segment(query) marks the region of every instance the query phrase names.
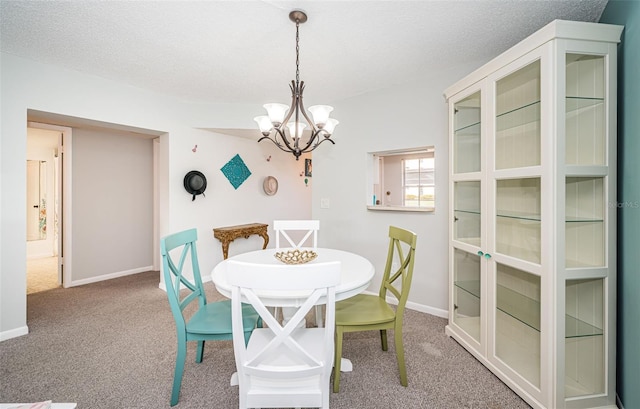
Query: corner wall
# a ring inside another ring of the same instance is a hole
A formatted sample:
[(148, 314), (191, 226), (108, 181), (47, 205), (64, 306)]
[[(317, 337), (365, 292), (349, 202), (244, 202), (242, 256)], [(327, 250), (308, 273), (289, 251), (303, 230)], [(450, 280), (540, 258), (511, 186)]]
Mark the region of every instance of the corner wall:
[[(43, 64), (2, 53), (0, 60), (0, 114), (1, 118), (0, 155), (0, 340), (27, 334), (26, 305), (26, 157), (27, 111), (31, 110), (94, 121), (123, 128), (136, 128), (160, 135), (159, 162), (157, 170), (159, 237), (182, 229), (197, 227), (199, 232), (199, 258), (201, 270), (205, 277), (222, 258), (220, 243), (213, 237), (213, 227), (256, 222), (272, 224), (275, 218), (309, 218), (311, 190), (299, 175), (304, 169), (304, 161), (297, 161), (267, 142), (257, 143), (258, 133), (251, 139), (218, 134), (207, 130), (214, 128), (256, 128), (252, 118), (262, 111), (261, 105), (190, 103), (79, 72)], [(240, 155), (253, 174), (238, 189), (234, 189), (219, 169), (236, 154)], [(191, 169), (201, 169), (209, 179), (205, 197), (200, 197), (193, 202), (183, 186), (184, 175)], [(230, 255), (262, 247), (261, 238), (238, 239), (231, 245)], [(279, 180), (279, 190), (275, 196), (267, 196), (262, 189), (262, 180), (271, 174)], [(194, 145), (198, 145), (197, 152), (193, 152)]]

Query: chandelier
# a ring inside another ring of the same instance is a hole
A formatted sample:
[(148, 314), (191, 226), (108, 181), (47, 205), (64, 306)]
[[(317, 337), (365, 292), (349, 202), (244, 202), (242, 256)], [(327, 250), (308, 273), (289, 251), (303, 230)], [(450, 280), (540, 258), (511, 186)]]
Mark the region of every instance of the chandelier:
[[(296, 79), (291, 81), (290, 87), (292, 95), (291, 106), (278, 103), (270, 103), (263, 105), (267, 112), (267, 116), (259, 116), (254, 118), (263, 136), (257, 141), (259, 142), (265, 139), (271, 140), (277, 147), (286, 152), (292, 153), (298, 161), (301, 154), (312, 151), (322, 143), (329, 140), (332, 144), (336, 144), (331, 138), (334, 128), (339, 122), (329, 116), (333, 108), (327, 105), (317, 105), (309, 107), (313, 120), (311, 120), (304, 107), (303, 102), (304, 81), (299, 81), (299, 25), (307, 22), (307, 16), (302, 10), (292, 10), (289, 15), (290, 20), (296, 24)], [(310, 136), (303, 141), (303, 132), (308, 125), (310, 129)]]

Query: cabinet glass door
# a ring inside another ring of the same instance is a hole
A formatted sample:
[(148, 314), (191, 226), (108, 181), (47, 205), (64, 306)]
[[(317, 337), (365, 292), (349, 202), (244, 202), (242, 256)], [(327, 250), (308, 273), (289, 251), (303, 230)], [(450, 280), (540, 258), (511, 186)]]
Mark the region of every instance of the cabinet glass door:
[(566, 55), (566, 163), (570, 165), (606, 165), (605, 161), (607, 149), (606, 143), (605, 90), (605, 60), (603, 56), (568, 54)]
[(502, 264), (497, 263), (496, 287), (495, 344), (495, 355), (512, 369), (537, 387), (540, 387), (540, 354), (541, 350), (540, 337), (540, 307), (541, 285), (540, 277)]
[(481, 286), (480, 282), (481, 274), (481, 256), (458, 249), (454, 249), (454, 308), (453, 321), (476, 341), (480, 343), (481, 313)]
[(605, 210), (604, 189), (604, 177), (566, 177), (565, 240), (565, 260), (566, 268), (596, 267), (605, 266), (605, 231), (604, 214)]
[(476, 172), (481, 171), (481, 95), (479, 91), (471, 95), (454, 104), (454, 108), (453, 159), (453, 173), (461, 173)]
[(500, 253), (539, 264), (541, 259), (541, 187), (540, 178), (521, 178), (515, 179), (498, 180), (496, 186), (496, 251)]
[(565, 397), (571, 397), (604, 393), (605, 389), (605, 383), (604, 314), (604, 279), (584, 279), (566, 281), (565, 364)]
[[(581, 269), (606, 266), (607, 236), (605, 218), (607, 211), (607, 185), (606, 170), (607, 163), (606, 84), (606, 58), (601, 55), (567, 54), (566, 59), (565, 129), (566, 135), (566, 164), (580, 172), (580, 176), (567, 174), (565, 192), (565, 268), (574, 270), (572, 274), (579, 274)], [(606, 278), (585, 278), (565, 281), (565, 397), (570, 398), (605, 393), (606, 369), (605, 330)], [(585, 176), (592, 172), (600, 176)]]
[(495, 169), (501, 169), (516, 168), (539, 165), (541, 164), (540, 87), (540, 60), (536, 61), (508, 76), (503, 78), (496, 83), (496, 110)]
[(454, 224), (453, 229), (454, 235), (454, 239), (463, 242), (477, 246), (481, 246), (481, 213), (480, 209), (481, 199), (481, 181), (463, 181), (454, 183)]

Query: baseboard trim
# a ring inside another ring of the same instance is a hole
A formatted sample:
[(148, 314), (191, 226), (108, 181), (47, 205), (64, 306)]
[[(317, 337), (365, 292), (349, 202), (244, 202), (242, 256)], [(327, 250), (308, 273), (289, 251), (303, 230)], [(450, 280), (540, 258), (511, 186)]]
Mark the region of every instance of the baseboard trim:
[[(408, 301), (406, 304), (406, 308), (412, 310), (443, 318), (448, 318), (448, 311), (433, 307)], [(397, 305), (397, 300), (392, 297), (387, 297), (386, 301), (391, 304)], [(364, 294), (375, 295), (379, 294), (369, 291), (363, 291)]]
[(425, 313), (439, 317), (447, 319), (448, 317), (448, 310), (444, 310), (437, 308), (425, 305), (412, 302), (407, 302), (406, 307), (409, 309)]
[(11, 330), (0, 332), (0, 342), (10, 339), (29, 334), (28, 326), (24, 326), (22, 327), (16, 328)]
[(73, 287), (88, 284), (107, 280), (126, 276), (149, 271), (153, 271), (153, 266), (146, 266), (129, 270), (108, 274), (98, 276), (85, 279), (78, 280), (74, 280), (70, 283), (69, 287)]

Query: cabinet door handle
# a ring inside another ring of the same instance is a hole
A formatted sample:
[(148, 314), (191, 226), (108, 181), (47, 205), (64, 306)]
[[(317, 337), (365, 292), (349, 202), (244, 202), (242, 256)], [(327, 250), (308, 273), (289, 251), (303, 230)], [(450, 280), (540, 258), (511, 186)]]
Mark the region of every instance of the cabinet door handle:
[(490, 259), (491, 257), (492, 256), (488, 253), (485, 253), (484, 255), (485, 259)]
[(477, 252), (478, 256), (481, 256), (482, 257), (484, 253), (481, 251), (479, 251)]

